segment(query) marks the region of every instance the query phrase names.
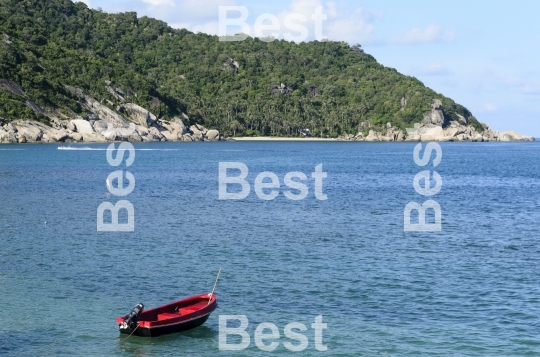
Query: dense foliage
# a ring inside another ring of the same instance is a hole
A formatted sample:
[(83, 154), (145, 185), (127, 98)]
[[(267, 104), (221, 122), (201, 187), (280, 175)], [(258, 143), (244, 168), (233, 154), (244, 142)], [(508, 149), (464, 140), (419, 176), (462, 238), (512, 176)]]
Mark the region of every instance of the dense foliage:
[[(165, 22), (145, 17), (140, 18), (133, 12), (110, 14), (90, 9), (83, 3), (73, 3), (68, 0), (0, 0), (0, 45), (0, 77), (19, 83), (25, 89), (26, 97), (16, 95), (0, 87), (0, 116), (9, 119), (45, 119), (24, 104), (29, 98), (47, 111), (57, 108), (66, 113), (84, 114), (78, 101), (63, 85), (68, 85), (81, 88), (88, 94), (99, 100), (107, 99), (111, 108), (117, 109), (122, 99), (105, 89), (106, 81), (125, 94), (125, 102), (137, 103), (165, 119), (186, 113), (191, 120), (230, 134), (265, 135), (298, 135), (298, 129), (309, 128), (316, 135), (331, 135), (358, 132), (360, 124), (368, 120), (376, 127), (390, 122), (401, 129), (421, 120), (435, 98), (442, 99), (445, 116), (454, 117), (458, 113), (477, 123), (467, 109), (426, 87), (415, 78), (402, 75), (393, 69), (384, 67), (359, 47), (340, 42), (313, 42), (297, 44), (284, 41), (265, 42), (251, 38), (241, 42), (220, 42), (217, 37), (170, 28)], [(282, 83), (286, 85), (285, 90), (274, 89)], [(407, 104), (402, 110), (401, 99), (406, 98)]]

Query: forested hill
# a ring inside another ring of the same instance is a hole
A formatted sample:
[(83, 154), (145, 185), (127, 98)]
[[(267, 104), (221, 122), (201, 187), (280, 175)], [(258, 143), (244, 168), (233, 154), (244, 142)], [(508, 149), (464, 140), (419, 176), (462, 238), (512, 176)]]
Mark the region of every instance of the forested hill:
[(226, 134), (269, 135), (297, 136), (300, 129), (307, 128), (315, 135), (334, 136), (346, 133), (356, 133), (368, 124), (377, 129), (390, 121), (394, 127), (403, 129), (423, 120), (435, 98), (441, 100), (445, 121), (465, 119), (474, 127), (480, 125), (466, 108), (424, 86), (420, 81), (383, 66), (357, 46), (350, 46), (343, 42), (313, 42), (297, 44), (284, 41), (265, 42), (251, 38), (241, 42), (219, 42), (218, 37), (170, 28), (165, 22), (146, 17), (138, 18), (135, 12), (112, 14), (90, 9), (83, 3), (74, 3), (68, 0), (0, 0), (0, 116), (6, 121), (17, 119), (36, 119), (47, 123), (52, 112), (67, 117), (86, 116), (77, 96), (65, 86), (81, 88), (85, 93), (121, 113), (123, 102), (137, 103), (164, 120), (186, 113), (190, 122), (215, 128)]

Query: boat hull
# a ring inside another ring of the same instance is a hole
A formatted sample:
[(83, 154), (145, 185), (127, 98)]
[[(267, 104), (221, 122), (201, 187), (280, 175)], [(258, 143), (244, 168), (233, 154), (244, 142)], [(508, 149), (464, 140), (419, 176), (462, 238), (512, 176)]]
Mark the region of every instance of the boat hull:
[(165, 326), (155, 327), (150, 328), (144, 327), (137, 327), (135, 330), (131, 329), (120, 329), (121, 334), (125, 334), (142, 337), (157, 337), (163, 335), (176, 333), (185, 331), (193, 329), (198, 327), (204, 324), (209, 318), (210, 314), (208, 315), (185, 322), (177, 324), (173, 324)]
[(139, 304), (126, 316), (117, 318), (117, 322), (121, 334), (133, 335), (143, 337), (153, 337), (180, 332), (196, 328), (205, 323), (208, 319), (210, 315), (217, 307), (217, 297), (212, 294), (202, 294), (178, 301), (152, 309), (144, 311), (144, 304)]

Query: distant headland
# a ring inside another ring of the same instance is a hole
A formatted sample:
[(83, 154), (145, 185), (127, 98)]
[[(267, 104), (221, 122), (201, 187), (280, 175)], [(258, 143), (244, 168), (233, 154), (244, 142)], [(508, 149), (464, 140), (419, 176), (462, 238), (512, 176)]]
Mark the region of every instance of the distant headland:
[(22, 7), (18, 1), (8, 0), (0, 3), (0, 143), (149, 141), (215, 141), (241, 137), (257, 137), (362, 141), (528, 141), (535, 139), (512, 132), (495, 132), (481, 122), (465, 107), (427, 87), (416, 78), (404, 75), (380, 64), (360, 46), (334, 41), (297, 43), (280, 40), (269, 42), (250, 37), (241, 42), (221, 42), (218, 37), (172, 28), (162, 21), (146, 17), (139, 18), (135, 12), (111, 14), (89, 8), (82, 2), (73, 3), (62, 0), (27, 0)]

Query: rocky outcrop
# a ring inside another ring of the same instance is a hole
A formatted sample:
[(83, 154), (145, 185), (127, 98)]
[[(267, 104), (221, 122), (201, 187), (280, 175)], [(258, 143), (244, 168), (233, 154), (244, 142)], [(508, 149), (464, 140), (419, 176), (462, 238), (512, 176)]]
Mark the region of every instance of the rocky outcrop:
[(501, 133), (500, 132), (499, 139), (501, 141), (518, 141), (522, 140), (522, 136), (519, 134), (513, 131), (506, 131)]
[[(367, 136), (363, 132), (359, 132), (356, 136), (350, 134), (338, 137), (338, 140), (351, 141), (397, 141), (426, 142), (430, 141), (443, 142), (454, 142), (472, 142), (505, 141), (535, 141), (534, 137), (524, 136), (512, 131), (508, 131), (500, 133), (496, 132), (492, 132), (488, 125), (482, 124), (483, 129), (482, 132), (477, 131), (474, 127), (461, 124), (461, 121), (450, 121), (449, 125), (445, 127), (439, 125), (420, 123), (415, 124), (413, 128), (408, 128), (406, 133), (392, 126), (391, 123), (387, 123), (385, 130), (378, 131), (370, 130)], [(364, 122), (361, 127), (367, 126)]]
[(373, 142), (374, 141), (380, 141), (379, 138), (379, 136), (375, 134), (376, 133), (372, 130), (370, 130), (368, 135), (365, 139), (365, 141)]
[(282, 94), (286, 94), (284, 95), (290, 94), (293, 92), (292, 88), (287, 87), (286, 85), (282, 83), (280, 86), (276, 85), (271, 86), (271, 95), (276, 96), (274, 95)]
[(406, 97), (402, 97), (401, 101), (400, 102), (400, 107), (401, 105), (400, 111), (404, 111), (406, 106), (407, 106), (408, 101), (407, 101)]
[(178, 132), (178, 136), (182, 136), (188, 133), (189, 131), (188, 129), (181, 119), (174, 117), (169, 123), (169, 124), (172, 129), (172, 131)]
[(11, 45), (12, 43), (11, 39), (10, 41), (10, 36), (4, 33), (2, 33), (2, 36), (3, 42), (7, 44), (7, 45)]
[(404, 139), (400, 136), (396, 141), (430, 141), (445, 142), (452, 141), (477, 142), (500, 141), (535, 141), (534, 137), (522, 136), (515, 132), (509, 131), (501, 133), (491, 131), (488, 125), (483, 124), (483, 130), (480, 132), (472, 126), (467, 125), (463, 125), (463, 120), (451, 121), (447, 127), (443, 127), (438, 125), (421, 123), (415, 124), (414, 128), (407, 129), (407, 135)]
[[(51, 119), (51, 127), (36, 121), (17, 120), (4, 125), (0, 124), (0, 143), (28, 143), (43, 142), (47, 143), (62, 142), (81, 142), (96, 143), (118, 141), (143, 142), (170, 141), (218, 141), (223, 139), (218, 130), (209, 130), (201, 125), (196, 124), (188, 128), (181, 119), (176, 117), (169, 121), (161, 120), (147, 110), (133, 103), (124, 104), (123, 109), (128, 117), (124, 117), (100, 102), (86, 95), (79, 88), (65, 87), (79, 97), (82, 106), (90, 113), (85, 120), (74, 114), (74, 118), (68, 120), (55, 113), (46, 113)], [(17, 91), (19, 87), (8, 81), (3, 81), (2, 85), (9, 85), (12, 90)], [(190, 120), (184, 113), (183, 118)]]
[(220, 69), (227, 70), (231, 70), (235, 72), (238, 72), (240, 68), (239, 63), (233, 59), (228, 57), (223, 60), (223, 61), (224, 62)]
[(208, 130), (206, 134), (206, 139), (207, 137), (208, 141), (219, 141), (219, 132), (216, 130)]
[[(86, 142), (93, 143), (119, 141), (142, 142), (171, 141), (218, 141), (224, 139), (217, 130), (210, 130), (199, 124), (188, 126), (184, 124), (184, 120), (189, 121), (189, 117), (182, 112), (182, 119), (175, 117), (170, 120), (162, 120), (146, 109), (134, 103), (121, 104), (115, 108), (113, 103), (106, 104), (84, 94), (81, 89), (67, 86), (65, 87), (79, 98), (79, 103), (88, 114), (83, 119), (74, 113), (63, 111), (47, 111), (27, 99), (26, 104), (36, 112), (50, 117), (51, 127), (36, 121), (18, 120), (8, 123), (0, 117), (0, 143), (71, 142)], [(460, 115), (448, 122), (442, 110), (442, 102), (434, 99), (431, 112), (425, 114), (423, 120), (404, 132), (388, 123), (377, 131), (371, 125), (368, 119), (359, 125), (360, 132), (356, 135), (350, 134), (340, 136), (338, 140), (375, 142), (380, 141), (436, 141), (440, 142), (453, 141), (477, 142), (498, 141), (535, 141), (532, 137), (524, 136), (512, 131), (494, 132), (484, 123), (479, 130), (469, 125), (468, 119)], [(21, 86), (9, 80), (1, 79), (0, 86), (17, 95), (27, 97)], [(106, 86), (109, 92), (123, 99), (137, 94), (126, 95), (121, 89), (110, 87), (111, 83), (107, 81)], [(289, 94), (292, 90), (283, 85), (272, 87), (276, 94)], [(304, 129), (300, 132), (307, 137), (311, 136), (310, 129)], [(404, 97), (401, 102), (402, 107), (407, 106), (407, 101)]]
[(83, 108), (92, 113), (100, 119), (112, 124), (118, 127), (128, 127), (129, 123), (122, 116), (93, 98), (84, 94), (83, 91), (77, 88), (66, 86), (66, 88), (79, 97), (80, 102)]
[(28, 100), (24, 103), (37, 114), (45, 115), (46, 116), (47, 114), (45, 110), (35, 103), (29, 100)]
[(14, 134), (12, 133), (10, 133), (2, 129), (0, 129), (0, 143), (16, 143), (17, 141)]
[(139, 142), (180, 141), (219, 141), (224, 139), (217, 130), (209, 130), (201, 126), (195, 126), (197, 130), (196, 134), (190, 131), (186, 132), (178, 121), (172, 124), (159, 121), (155, 123), (160, 127), (153, 126), (149, 128), (131, 123), (126, 127), (116, 127), (113, 123), (109, 123), (103, 120), (99, 120), (92, 122), (81, 119), (75, 119), (67, 122), (56, 123), (56, 127), (51, 127), (39, 122), (19, 120), (0, 126), (0, 143), (32, 143), (41, 142), (45, 143), (68, 142), (79, 142), (96, 143), (120, 141)]
[(69, 123), (67, 128), (74, 132), (76, 132), (82, 135), (82, 136), (95, 134), (95, 131), (90, 122), (86, 121), (82, 119), (75, 119), (77, 120), (73, 120)]
[(17, 83), (6, 79), (1, 79), (0, 82), (0, 87), (2, 87), (16, 95), (26, 97), (26, 94), (22, 87)]
[(152, 125), (156, 120), (156, 116), (145, 109), (136, 104), (132, 103), (126, 103), (124, 107), (132, 121), (136, 122), (140, 125), (147, 127)]
[(427, 124), (431, 124), (439, 126), (443, 126), (445, 122), (445, 119), (444, 114), (442, 110), (442, 103), (439, 99), (435, 99), (432, 104), (432, 110), (429, 112), (424, 114), (424, 119), (423, 117), (422, 123)]

